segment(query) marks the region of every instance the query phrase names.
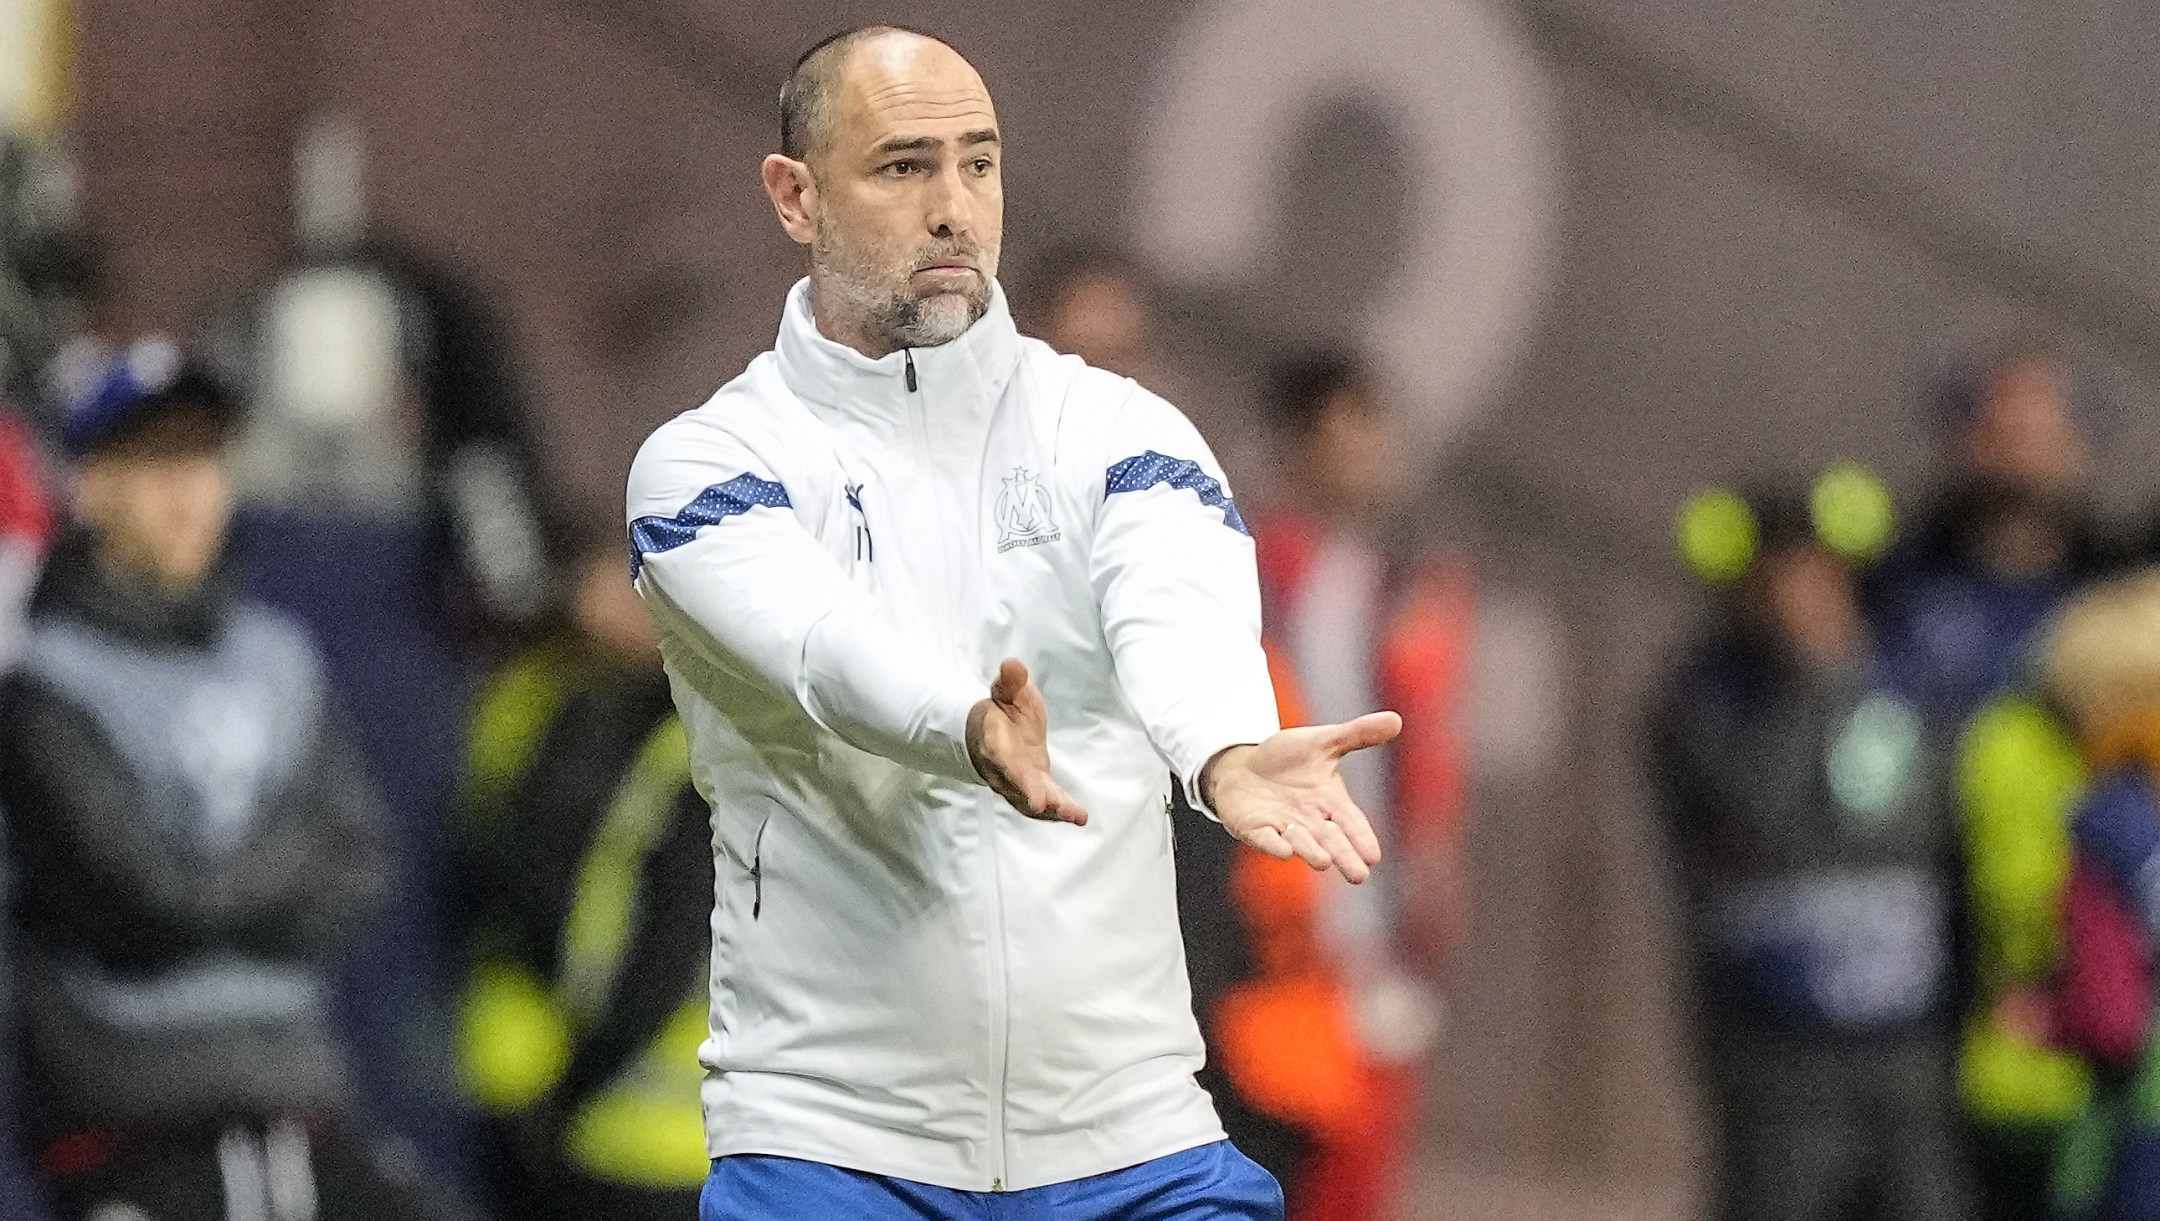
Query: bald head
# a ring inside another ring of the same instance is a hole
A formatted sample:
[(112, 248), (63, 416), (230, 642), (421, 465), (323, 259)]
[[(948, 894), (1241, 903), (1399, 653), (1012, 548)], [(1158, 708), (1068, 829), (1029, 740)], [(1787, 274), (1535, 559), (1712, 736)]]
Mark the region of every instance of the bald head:
[(875, 357), (900, 347), (930, 347), (957, 337), (990, 308), (1002, 231), (1002, 141), (989, 92), (971, 65), (943, 41), (897, 27), (875, 26), (834, 36), (805, 54), (781, 93), (782, 151), (765, 158), (762, 179), (785, 231), (809, 250), (813, 305), (821, 332)]
[(862, 44), (885, 39), (933, 43), (957, 56), (950, 45), (930, 35), (904, 27), (889, 25), (871, 25), (837, 33), (815, 44), (799, 58), (779, 94), (780, 151), (784, 156), (804, 162), (824, 148), (829, 140), (846, 77), (848, 62)]

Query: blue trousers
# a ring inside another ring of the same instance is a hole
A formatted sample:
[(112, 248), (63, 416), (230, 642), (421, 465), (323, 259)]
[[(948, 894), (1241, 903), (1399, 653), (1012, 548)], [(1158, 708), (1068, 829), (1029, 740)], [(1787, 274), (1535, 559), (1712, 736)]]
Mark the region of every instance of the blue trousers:
[(1284, 1205), (1281, 1188), (1270, 1174), (1224, 1140), (1097, 1176), (1020, 1191), (994, 1193), (961, 1191), (790, 1158), (761, 1155), (732, 1155), (716, 1162), (701, 1196), (700, 1221), (1211, 1221), (1282, 1221)]

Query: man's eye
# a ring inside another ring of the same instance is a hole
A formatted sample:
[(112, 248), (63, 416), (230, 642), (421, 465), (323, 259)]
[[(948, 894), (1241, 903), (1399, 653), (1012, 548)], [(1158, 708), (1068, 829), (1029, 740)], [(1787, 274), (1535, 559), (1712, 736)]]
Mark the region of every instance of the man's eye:
[(979, 175), (988, 174), (995, 164), (988, 158), (977, 158), (972, 164), (973, 171)]
[(920, 162), (909, 160), (890, 163), (884, 167), (884, 172), (896, 176), (903, 176), (917, 172), (922, 167)]

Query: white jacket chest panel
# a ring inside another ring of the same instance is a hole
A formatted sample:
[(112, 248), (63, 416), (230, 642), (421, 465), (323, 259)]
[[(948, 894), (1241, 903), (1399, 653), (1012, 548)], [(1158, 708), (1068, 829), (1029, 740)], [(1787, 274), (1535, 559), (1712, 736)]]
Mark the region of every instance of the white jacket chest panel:
[(985, 426), (971, 430), (940, 425), (936, 400), (918, 395), (906, 420), (812, 422), (823, 444), (793, 446), (801, 461), (782, 481), (804, 490), (794, 498), (796, 515), (841, 565), (901, 623), (948, 646), (954, 660), (987, 683), (1004, 657), (1020, 656), (1049, 697), (1057, 721), (1102, 711), (1103, 695), (1115, 692), (1115, 676), (1102, 645), (1089, 565), (1095, 502), (1101, 500), (1101, 454), (1083, 450), (1085, 438), (1059, 435), (1066, 380), (1024, 368), (989, 411)]

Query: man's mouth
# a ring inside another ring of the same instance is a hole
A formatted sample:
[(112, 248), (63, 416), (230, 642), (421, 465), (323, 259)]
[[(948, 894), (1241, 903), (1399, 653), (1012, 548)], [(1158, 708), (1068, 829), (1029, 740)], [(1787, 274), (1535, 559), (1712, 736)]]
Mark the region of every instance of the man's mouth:
[(971, 286), (974, 279), (980, 276), (980, 271), (970, 263), (960, 260), (941, 260), (920, 268), (913, 274), (919, 283), (924, 283), (935, 291), (950, 291), (963, 290)]

